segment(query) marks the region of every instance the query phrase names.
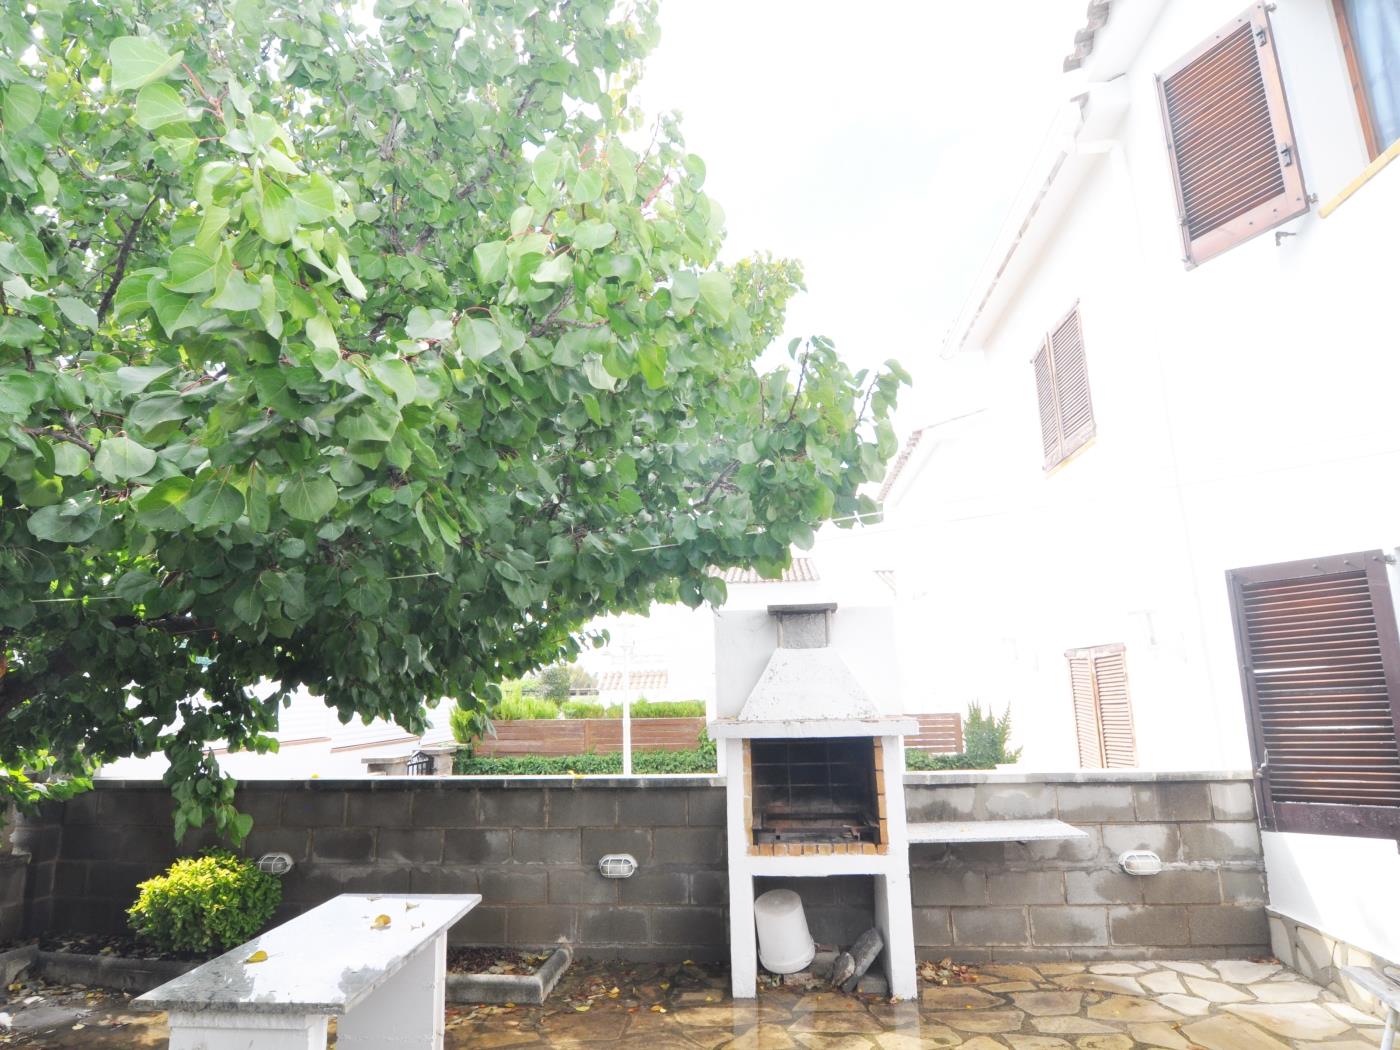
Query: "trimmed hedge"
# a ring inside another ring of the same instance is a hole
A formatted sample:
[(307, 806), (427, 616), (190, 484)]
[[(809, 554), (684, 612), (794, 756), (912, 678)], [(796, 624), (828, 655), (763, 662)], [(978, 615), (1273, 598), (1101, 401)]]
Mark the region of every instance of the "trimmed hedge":
[[(652, 701), (640, 699), (631, 703), (631, 716), (635, 719), (697, 717), (706, 717), (705, 701), (696, 700), (676, 701)], [(595, 699), (582, 698), (565, 702), (561, 707), (565, 718), (598, 718), (621, 719), (622, 707), (619, 703), (606, 707)]]
[[(532, 756), (472, 757), (459, 752), (454, 761), (454, 773), (461, 775), (506, 776), (539, 775), (622, 775), (622, 756), (620, 752), (566, 756)], [(633, 772), (637, 774), (711, 774), (717, 771), (716, 746), (706, 738), (697, 749), (676, 751), (635, 751), (632, 756)]]

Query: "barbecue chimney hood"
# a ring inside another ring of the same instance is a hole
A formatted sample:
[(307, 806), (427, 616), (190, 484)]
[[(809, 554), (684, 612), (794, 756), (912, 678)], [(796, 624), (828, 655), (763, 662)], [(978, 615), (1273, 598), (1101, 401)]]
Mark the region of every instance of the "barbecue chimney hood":
[(841, 656), (829, 646), (835, 604), (769, 605), (766, 612), (777, 620), (778, 644), (737, 717), (716, 719), (709, 726), (713, 738), (775, 738), (885, 736), (917, 733), (917, 723), (915, 719), (882, 715)]

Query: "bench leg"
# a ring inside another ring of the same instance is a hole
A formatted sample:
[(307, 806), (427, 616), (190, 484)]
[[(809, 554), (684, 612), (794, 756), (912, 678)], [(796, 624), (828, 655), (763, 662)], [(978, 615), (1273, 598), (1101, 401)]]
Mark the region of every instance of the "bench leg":
[(222, 1011), (172, 1011), (169, 1015), (170, 1038), (168, 1050), (325, 1050), (327, 1043), (327, 1017), (323, 1015), (292, 1014), (288, 1015)]
[(1400, 1011), (1389, 1009), (1387, 1013), (1386, 1023), (1381, 1044), (1381, 1050), (1391, 1050), (1394, 1046), (1397, 1026), (1400, 1026)]
[(445, 1026), (445, 989), (447, 936), (445, 930), (395, 974), (338, 1020), (337, 1050), (442, 1050)]

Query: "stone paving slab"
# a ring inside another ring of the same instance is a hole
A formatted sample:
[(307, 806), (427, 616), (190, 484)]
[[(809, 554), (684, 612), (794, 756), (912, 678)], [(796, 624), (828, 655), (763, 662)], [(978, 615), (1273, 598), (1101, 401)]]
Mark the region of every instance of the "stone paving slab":
[[(829, 1050), (1280, 1050), (1377, 1050), (1381, 1022), (1270, 960), (1115, 962), (990, 964), (961, 971), (939, 970), (951, 983), (922, 982), (919, 1003), (765, 986), (756, 1001), (735, 1002), (727, 995), (727, 975), (719, 966), (577, 962), (545, 1007), (483, 1006), (448, 1009), (448, 1050)], [(0, 1045), (86, 1050), (126, 1047), (162, 1050), (168, 1043), (162, 1015), (132, 1014), (121, 994), (95, 997), (90, 990), (22, 988), (4, 1008), (13, 1027), (0, 1029)], [(61, 1012), (81, 1009), (81, 1021)]]

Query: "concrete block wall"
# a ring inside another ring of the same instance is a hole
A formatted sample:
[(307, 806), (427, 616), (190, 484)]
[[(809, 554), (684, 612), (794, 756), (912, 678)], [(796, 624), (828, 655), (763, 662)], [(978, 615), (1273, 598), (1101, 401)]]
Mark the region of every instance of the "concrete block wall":
[[(563, 778), (417, 778), (248, 782), (240, 787), (239, 805), (256, 819), (245, 853), (287, 852), (296, 865), (284, 881), (283, 919), (341, 892), (480, 892), (484, 902), (452, 933), (456, 942), (543, 947), (564, 937), (583, 954), (651, 958), (727, 958), (727, 898), (723, 786), (717, 778)], [(1248, 956), (1268, 951), (1262, 859), (1248, 780), (1216, 775), (1116, 773), (1104, 774), (910, 774), (905, 783), (910, 820), (1058, 817), (1089, 832), (1088, 841), (911, 848), (916, 940), (922, 955), (971, 961), (1028, 958)], [(96, 790), (20, 824), (15, 840), (32, 852), (27, 903), (29, 932), (121, 932), (137, 883), (215, 840), (199, 830), (173, 841), (168, 793), (159, 783), (100, 781)], [(868, 877), (763, 881), (760, 890), (784, 884), (802, 893), (815, 938), (846, 945), (872, 922), (874, 890)], [(1153, 848), (1170, 869), (1149, 879), (1127, 876), (1117, 868), (1117, 855), (1129, 848)], [(599, 856), (631, 852), (640, 870), (628, 880), (606, 880), (596, 872)]]
[[(911, 873), (917, 944), (926, 956), (950, 955), (962, 961), (1074, 958), (1217, 958), (1268, 954), (1264, 862), (1249, 780), (1219, 775), (1074, 773), (1031, 776), (1012, 774), (963, 774), (957, 784), (940, 775), (909, 775), (905, 786), (909, 821), (1057, 818), (1089, 833), (1083, 840), (911, 847)], [(1160, 856), (1165, 870), (1154, 876), (1128, 876), (1117, 862), (1122, 852), (1147, 849)]]

